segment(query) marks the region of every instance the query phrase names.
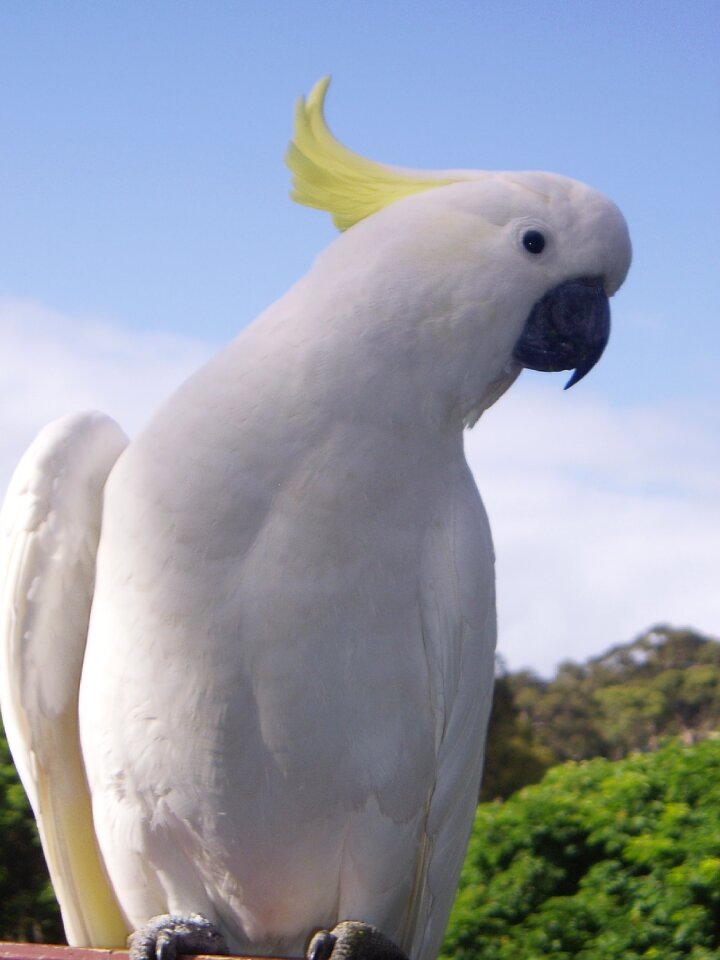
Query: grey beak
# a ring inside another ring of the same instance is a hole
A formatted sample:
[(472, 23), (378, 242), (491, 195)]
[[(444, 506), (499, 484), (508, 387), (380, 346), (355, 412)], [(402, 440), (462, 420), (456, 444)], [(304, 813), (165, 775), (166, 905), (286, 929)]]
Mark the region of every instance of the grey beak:
[(575, 369), (564, 389), (571, 387), (586, 375), (598, 361), (608, 341), (610, 330), (610, 309), (601, 278), (580, 278), (556, 286), (534, 305), (513, 351), (513, 358), (525, 367), (541, 371), (555, 371)]

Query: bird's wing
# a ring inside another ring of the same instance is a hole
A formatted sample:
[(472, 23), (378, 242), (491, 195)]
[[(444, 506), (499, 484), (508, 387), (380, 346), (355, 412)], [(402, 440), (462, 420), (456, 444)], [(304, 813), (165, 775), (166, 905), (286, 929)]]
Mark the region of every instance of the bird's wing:
[(468, 470), (467, 482), (461, 487), (445, 523), (432, 529), (425, 544), (422, 601), (422, 627), (430, 670), (433, 707), (437, 720), (437, 771), (435, 787), (428, 803), (421, 853), (416, 866), (415, 888), (406, 924), (409, 928), (410, 954), (416, 960), (426, 960), (437, 956), (456, 890), (477, 803), (481, 767), (493, 690), (496, 629), (493, 546), (487, 518)]
[(92, 946), (123, 946), (128, 932), (109, 884), (97, 846), (78, 733), (77, 700), (95, 577), (95, 560), (101, 525), (103, 490), (108, 473), (128, 441), (115, 422), (96, 412), (56, 420), (40, 433), (18, 465), (10, 484), (0, 518), (0, 701), (9, 747), (37, 819), (42, 844), (70, 944)]

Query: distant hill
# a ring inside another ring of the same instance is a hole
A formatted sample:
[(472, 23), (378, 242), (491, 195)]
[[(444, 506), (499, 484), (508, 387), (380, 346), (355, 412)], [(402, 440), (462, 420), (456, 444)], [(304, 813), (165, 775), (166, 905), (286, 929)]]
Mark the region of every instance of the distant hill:
[(720, 641), (690, 630), (658, 625), (632, 642), (613, 647), (605, 654), (582, 663), (563, 662), (554, 677), (547, 681), (528, 671), (510, 672), (499, 670), (488, 744), (482, 800), (508, 796), (517, 788), (538, 781), (549, 766), (566, 761), (602, 757), (619, 760), (634, 751), (655, 749), (665, 736), (679, 736), (687, 743), (693, 743), (720, 729)]

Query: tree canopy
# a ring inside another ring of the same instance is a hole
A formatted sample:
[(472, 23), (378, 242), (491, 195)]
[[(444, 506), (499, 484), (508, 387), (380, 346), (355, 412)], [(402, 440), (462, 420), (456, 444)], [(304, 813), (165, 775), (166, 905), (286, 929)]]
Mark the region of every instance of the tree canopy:
[(490, 725), (482, 800), (507, 797), (517, 788), (538, 781), (549, 767), (567, 760), (582, 760), (597, 756), (619, 760), (635, 750), (653, 749), (666, 736), (680, 736), (689, 744), (720, 728), (720, 642), (696, 632), (657, 626), (630, 643), (615, 646), (606, 653), (583, 664), (564, 662), (552, 679), (544, 679), (529, 671), (509, 672), (500, 667), (496, 683), (496, 696)]
[(675, 740), (657, 751), (612, 762), (602, 759), (579, 763), (569, 762), (550, 771), (539, 785), (524, 788), (507, 801), (480, 805), (442, 955), (445, 960), (678, 960), (710, 960), (720, 955), (720, 740), (711, 740), (689, 747)]
[(11, 760), (4, 733), (0, 727), (0, 937), (4, 940), (65, 943), (59, 910), (49, 879), (32, 812)]

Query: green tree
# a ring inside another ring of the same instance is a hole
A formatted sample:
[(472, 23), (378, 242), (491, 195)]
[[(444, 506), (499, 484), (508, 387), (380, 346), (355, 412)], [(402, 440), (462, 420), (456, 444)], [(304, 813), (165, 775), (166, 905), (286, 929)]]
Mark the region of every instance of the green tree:
[(602, 753), (618, 760), (631, 751), (657, 747), (660, 731), (667, 730), (667, 725), (662, 723), (667, 713), (667, 697), (661, 687), (648, 681), (617, 683), (595, 690), (592, 697), (601, 706), (600, 719), (604, 742)]
[(583, 664), (567, 662), (560, 666), (554, 678), (546, 680), (526, 671), (506, 675), (520, 723), (528, 726), (535, 744), (547, 748), (556, 762), (586, 759), (596, 756), (618, 759), (637, 749), (654, 749), (662, 737), (678, 734), (690, 743), (720, 728), (720, 642), (692, 631), (660, 626), (654, 628), (630, 643), (615, 646), (606, 653)]
[(65, 942), (58, 906), (50, 883), (33, 816), (11, 760), (4, 733), (0, 727), (0, 939), (22, 942)]
[(538, 743), (532, 728), (515, 703), (512, 686), (509, 678), (501, 665), (496, 679), (494, 695), (485, 753), (485, 765), (480, 800), (485, 801), (507, 797), (525, 785), (539, 782), (546, 771), (556, 760), (548, 748)]
[(541, 784), (523, 789), (506, 802), (480, 805), (443, 952), (445, 960), (651, 960), (710, 960), (720, 955), (720, 740), (709, 740), (688, 748), (676, 740), (656, 752), (613, 762), (599, 759), (579, 764), (571, 763), (551, 769)]
[(585, 668), (577, 664), (566, 662), (559, 667), (556, 677), (551, 681), (544, 681), (528, 672), (511, 675), (511, 680), (515, 701), (524, 719), (530, 726), (538, 742), (550, 751), (556, 763), (568, 760), (578, 760), (591, 756), (604, 755), (606, 744), (602, 731), (600, 719), (600, 706), (593, 701), (592, 688)]

